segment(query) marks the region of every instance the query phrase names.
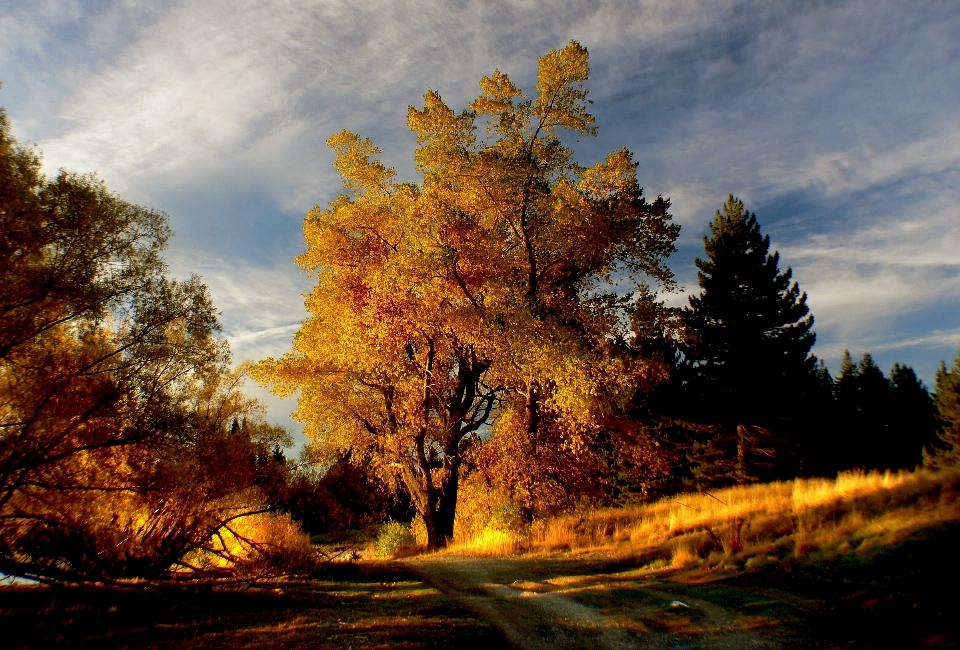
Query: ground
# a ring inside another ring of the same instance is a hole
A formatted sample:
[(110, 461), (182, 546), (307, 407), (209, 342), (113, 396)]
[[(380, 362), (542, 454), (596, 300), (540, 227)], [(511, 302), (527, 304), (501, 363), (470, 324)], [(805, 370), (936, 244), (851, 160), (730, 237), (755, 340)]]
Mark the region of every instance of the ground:
[(500, 631), (437, 590), (425, 584), (403, 566), (389, 563), (365, 563), (334, 566), (326, 575), (311, 579), (300, 579), (261, 584), (247, 589), (226, 588), (194, 591), (122, 592), (19, 587), (0, 590), (0, 646), (7, 648), (240, 648), (275, 649), (448, 648), (494, 648), (508, 645)]
[(913, 648), (958, 647), (960, 561), (956, 552), (960, 525), (931, 528), (896, 546), (881, 549), (869, 557), (852, 556), (825, 563), (813, 558), (761, 571), (735, 570), (723, 574), (693, 565), (678, 569), (648, 559), (566, 554), (488, 558), (435, 555), (384, 563), (355, 563), (338, 566), (319, 577), (261, 584), (245, 589), (125, 593), (21, 587), (0, 588), (0, 634), (4, 647), (177, 648), (485, 648), (514, 647), (526, 650), (584, 648)]
[(906, 648), (957, 647), (960, 643), (960, 598), (957, 593), (960, 565), (956, 552), (960, 526), (952, 524), (923, 531), (901, 544), (877, 550), (869, 556), (855, 555), (824, 563), (815, 557), (764, 571), (736, 571), (721, 573), (695, 565), (677, 570), (656, 562), (638, 566), (637, 559), (613, 559), (565, 554), (511, 559), (437, 556), (407, 560), (407, 564), (431, 584), (498, 626), (515, 646), (526, 650), (582, 648), (770, 648)]

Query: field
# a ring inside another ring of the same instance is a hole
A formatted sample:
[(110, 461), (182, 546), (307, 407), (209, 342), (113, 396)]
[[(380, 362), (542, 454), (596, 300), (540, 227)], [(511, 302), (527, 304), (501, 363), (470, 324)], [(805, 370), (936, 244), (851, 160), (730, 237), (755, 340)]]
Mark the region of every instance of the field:
[(960, 557), (960, 471), (943, 473), (845, 474), (834, 480), (809, 480), (744, 487), (708, 494), (685, 495), (640, 507), (589, 511), (549, 521), (523, 532), (489, 530), (472, 540), (461, 540), (447, 551), (386, 562), (365, 561), (333, 566), (323, 575), (235, 589), (188, 592), (94, 592), (13, 586), (0, 591), (0, 631), (7, 647), (372, 648), (480, 647), (561, 648), (897, 648), (956, 647), (960, 641)]

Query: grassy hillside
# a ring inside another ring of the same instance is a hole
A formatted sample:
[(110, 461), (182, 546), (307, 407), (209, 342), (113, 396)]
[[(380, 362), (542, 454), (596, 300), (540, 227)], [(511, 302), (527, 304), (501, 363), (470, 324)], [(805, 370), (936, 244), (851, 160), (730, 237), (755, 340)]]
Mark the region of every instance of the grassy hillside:
[[(753, 635), (763, 647), (882, 648), (956, 647), (960, 642), (960, 599), (955, 586), (960, 580), (960, 556), (956, 553), (960, 530), (960, 472), (845, 473), (833, 480), (815, 479), (739, 487), (705, 494), (683, 495), (642, 506), (588, 511), (547, 521), (525, 536), (492, 528), (451, 548), (446, 553), (500, 557), (488, 581), (561, 597), (600, 611), (606, 626), (628, 630), (640, 648), (686, 642), (691, 647), (727, 647), (735, 636)], [(678, 607), (673, 598), (691, 604)]]
[(758, 568), (773, 564), (827, 561), (849, 555), (864, 555), (901, 541), (924, 528), (960, 520), (960, 470), (935, 473), (921, 470), (913, 472), (883, 473), (844, 472), (835, 479), (807, 479), (736, 487), (708, 493), (686, 494), (635, 507), (590, 510), (539, 523), (525, 534), (489, 527), (472, 539), (461, 539), (447, 551), (460, 554), (505, 555), (517, 553), (600, 552), (622, 558), (648, 558), (655, 566), (676, 568), (698, 566), (715, 570)]

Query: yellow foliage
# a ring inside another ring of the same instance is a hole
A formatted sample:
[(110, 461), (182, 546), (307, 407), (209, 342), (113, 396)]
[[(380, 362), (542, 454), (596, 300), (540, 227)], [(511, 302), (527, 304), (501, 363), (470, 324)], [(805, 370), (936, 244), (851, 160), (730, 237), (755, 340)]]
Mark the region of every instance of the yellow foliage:
[(208, 543), (184, 556), (184, 565), (204, 570), (229, 568), (239, 577), (249, 578), (269, 574), (274, 574), (278, 571), (301, 569), (309, 565), (314, 556), (309, 537), (287, 514), (258, 513), (240, 517), (221, 529)]
[[(310, 314), (295, 337), (293, 350), (280, 359), (266, 359), (254, 373), (280, 395), (299, 394), (296, 417), (304, 423), (316, 457), (331, 459), (351, 449), (386, 480), (402, 480), (428, 525), (453, 495), (466, 437), (494, 419), (542, 413), (573, 452), (583, 447), (610, 407), (629, 398), (629, 381), (648, 370), (609, 353), (607, 343), (622, 325), (610, 274), (620, 270), (643, 273), (668, 285), (673, 279), (663, 260), (672, 252), (678, 228), (670, 223), (669, 202), (660, 198), (651, 205), (643, 199), (630, 155), (625, 149), (610, 155), (605, 163), (583, 171), (559, 137), (566, 131), (590, 136), (595, 132), (584, 85), (588, 75), (587, 50), (574, 42), (541, 58), (536, 98), (528, 99), (500, 70), (481, 80), (481, 95), (466, 112), (456, 113), (434, 91), (426, 93), (422, 109), (409, 108), (408, 123), (417, 138), (416, 164), (423, 175), (423, 184), (395, 183), (394, 172), (376, 159), (380, 152), (369, 140), (344, 130), (328, 140), (347, 194), (308, 214), (303, 225), (307, 249), (296, 261), (318, 281), (305, 303)], [(438, 534), (453, 533), (449, 508)], [(486, 138), (477, 136), (477, 120), (487, 126)]]

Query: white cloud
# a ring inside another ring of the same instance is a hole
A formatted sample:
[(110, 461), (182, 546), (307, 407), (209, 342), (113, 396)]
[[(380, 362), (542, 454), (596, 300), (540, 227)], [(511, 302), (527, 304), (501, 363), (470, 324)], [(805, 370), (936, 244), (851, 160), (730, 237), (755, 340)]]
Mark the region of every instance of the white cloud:
[[(297, 274), (292, 262), (271, 267), (264, 267), (242, 261), (228, 261), (198, 250), (176, 249), (167, 256), (174, 277), (188, 277), (190, 273), (198, 273), (209, 288), (215, 305), (222, 311), (223, 334), (230, 344), (235, 364), (248, 360), (257, 361), (270, 357), (280, 357), (291, 349), (294, 335), (307, 315), (303, 302), (303, 294), (309, 292), (313, 283), (303, 274)], [(280, 399), (249, 379), (243, 389), (246, 394), (266, 403), (269, 420), (286, 427), (293, 435), (297, 447), (306, 442), (302, 424), (291, 419), (290, 415), (296, 408), (296, 398)]]

